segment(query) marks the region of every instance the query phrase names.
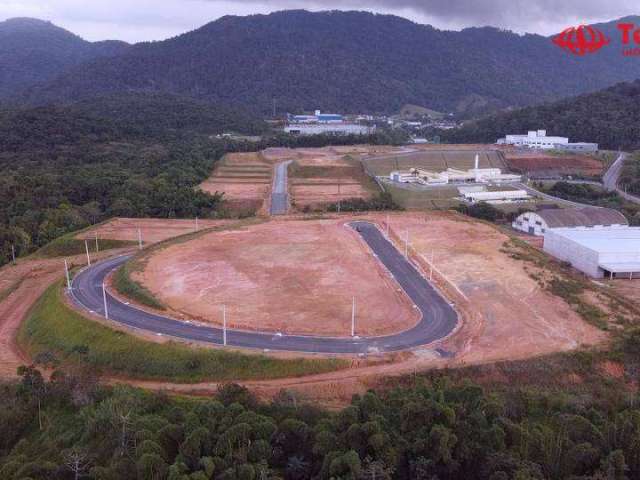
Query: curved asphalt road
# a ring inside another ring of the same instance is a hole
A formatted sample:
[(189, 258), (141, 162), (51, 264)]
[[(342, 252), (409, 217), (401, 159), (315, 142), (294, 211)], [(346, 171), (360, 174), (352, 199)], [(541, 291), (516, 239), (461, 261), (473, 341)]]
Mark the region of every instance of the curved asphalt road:
[[(356, 229), (378, 258), (389, 271), (422, 313), (422, 319), (416, 326), (406, 331), (384, 337), (348, 338), (314, 337), (227, 330), (227, 344), (236, 347), (301, 352), (311, 352), (331, 354), (359, 354), (398, 351), (429, 344), (446, 336), (453, 331), (457, 323), (457, 314), (450, 304), (438, 294), (423, 276), (400, 253), (382, 234), (376, 226), (367, 222), (354, 222), (349, 225)], [(196, 325), (146, 312), (124, 303), (107, 294), (109, 319), (127, 326), (167, 336), (222, 345), (222, 329)], [(127, 261), (131, 256), (121, 256), (99, 263), (80, 272), (73, 280), (73, 300), (79, 307), (104, 316), (102, 289), (102, 282), (109, 273)]]

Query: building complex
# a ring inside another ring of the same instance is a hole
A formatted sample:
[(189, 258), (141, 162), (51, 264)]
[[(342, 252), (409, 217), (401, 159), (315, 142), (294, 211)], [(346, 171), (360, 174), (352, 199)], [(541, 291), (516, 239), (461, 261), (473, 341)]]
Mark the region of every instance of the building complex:
[(517, 134), (510, 134), (497, 140), (497, 144), (511, 145), (535, 149), (551, 149), (576, 152), (594, 152), (598, 151), (598, 144), (581, 142), (574, 143), (570, 143), (568, 137), (552, 136), (547, 136), (546, 130), (528, 131), (527, 135)]
[(353, 121), (349, 123), (341, 114), (329, 114), (316, 110), (314, 115), (288, 115), (287, 120), (287, 124), (283, 130), (287, 133), (297, 135), (318, 135), (322, 134), (329, 135), (368, 135), (375, 132), (375, 126), (371, 126)]

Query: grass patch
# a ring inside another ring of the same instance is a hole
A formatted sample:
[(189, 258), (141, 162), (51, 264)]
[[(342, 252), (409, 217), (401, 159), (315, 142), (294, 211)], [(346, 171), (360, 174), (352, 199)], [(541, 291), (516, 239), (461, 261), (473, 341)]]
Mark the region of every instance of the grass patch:
[(143, 305), (160, 310), (166, 310), (166, 308), (160, 301), (156, 299), (150, 291), (130, 277), (132, 273), (141, 269), (141, 263), (134, 261), (128, 261), (117, 270), (113, 278), (113, 285), (117, 292)]
[(64, 364), (87, 364), (101, 372), (128, 376), (141, 379), (163, 380), (190, 383), (206, 381), (257, 380), (292, 377), (329, 372), (348, 367), (348, 361), (337, 359), (277, 359), (257, 354), (253, 355), (205, 348), (193, 348), (177, 343), (159, 344), (142, 340), (126, 333), (112, 329), (84, 317), (66, 305), (62, 300), (61, 283), (59, 282), (50, 287), (33, 307), (27, 319), (22, 325), (18, 334), (18, 343), (33, 357), (44, 352), (53, 352)]
[[(44, 246), (34, 253), (35, 258), (51, 258), (84, 254), (86, 251), (85, 240), (73, 238), (79, 232), (73, 232), (56, 239)], [(137, 243), (132, 241), (105, 239), (99, 239), (99, 251), (104, 251), (119, 248), (129, 247)], [(89, 238), (88, 243), (90, 253), (96, 253), (96, 247), (95, 240)]]

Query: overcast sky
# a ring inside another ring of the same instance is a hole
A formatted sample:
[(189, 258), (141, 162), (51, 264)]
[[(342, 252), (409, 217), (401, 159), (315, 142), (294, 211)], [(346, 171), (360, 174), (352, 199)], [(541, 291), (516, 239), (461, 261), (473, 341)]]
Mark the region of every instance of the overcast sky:
[(224, 15), (243, 15), (295, 8), (305, 8), (310, 10), (347, 9), (396, 14), (421, 23), (430, 24), (442, 29), (459, 29), (470, 26), (492, 25), (520, 32), (531, 32), (549, 35), (571, 25), (609, 20), (632, 14), (640, 14), (640, 2), (636, 0), (365, 0), (110, 0), (0, 0), (0, 20), (18, 16), (26, 16), (49, 20), (89, 40), (119, 39), (131, 42), (165, 39), (199, 27)]

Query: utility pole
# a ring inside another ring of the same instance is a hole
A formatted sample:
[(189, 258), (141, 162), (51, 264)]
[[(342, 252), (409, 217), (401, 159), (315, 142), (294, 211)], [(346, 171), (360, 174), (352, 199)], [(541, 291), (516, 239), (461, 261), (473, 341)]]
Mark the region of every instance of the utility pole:
[(12, 243), (11, 249), (12, 253), (12, 262), (15, 266), (16, 262), (15, 247)]
[(103, 281), (102, 286), (103, 295), (104, 309), (105, 317), (108, 321), (109, 317), (107, 304), (107, 300), (105, 283)]
[(95, 236), (96, 252), (97, 254), (99, 251), (98, 234), (96, 231)]
[(71, 291), (71, 284), (69, 271), (68, 267), (68, 263), (66, 259), (64, 260), (65, 270), (65, 274), (66, 278), (67, 286), (68, 291)]
[(407, 228), (406, 232), (405, 243), (405, 258), (409, 259), (408, 258), (408, 251), (409, 235), (409, 231)]
[(88, 242), (85, 238), (85, 246), (87, 261), (87, 266), (91, 266), (90, 254), (89, 253)]
[(227, 330), (226, 311), (226, 305), (223, 304), (223, 345), (226, 346), (227, 344)]
[(434, 257), (434, 251), (432, 250), (431, 254), (430, 271), (430, 275), (429, 280), (432, 281), (433, 277), (433, 271), (434, 265), (433, 267)]
[(356, 306), (356, 302), (355, 295), (352, 300), (352, 312), (351, 331), (351, 336), (355, 338), (355, 324)]
[(142, 240), (142, 236), (140, 228), (138, 228), (138, 238), (139, 250), (142, 250), (143, 246)]

